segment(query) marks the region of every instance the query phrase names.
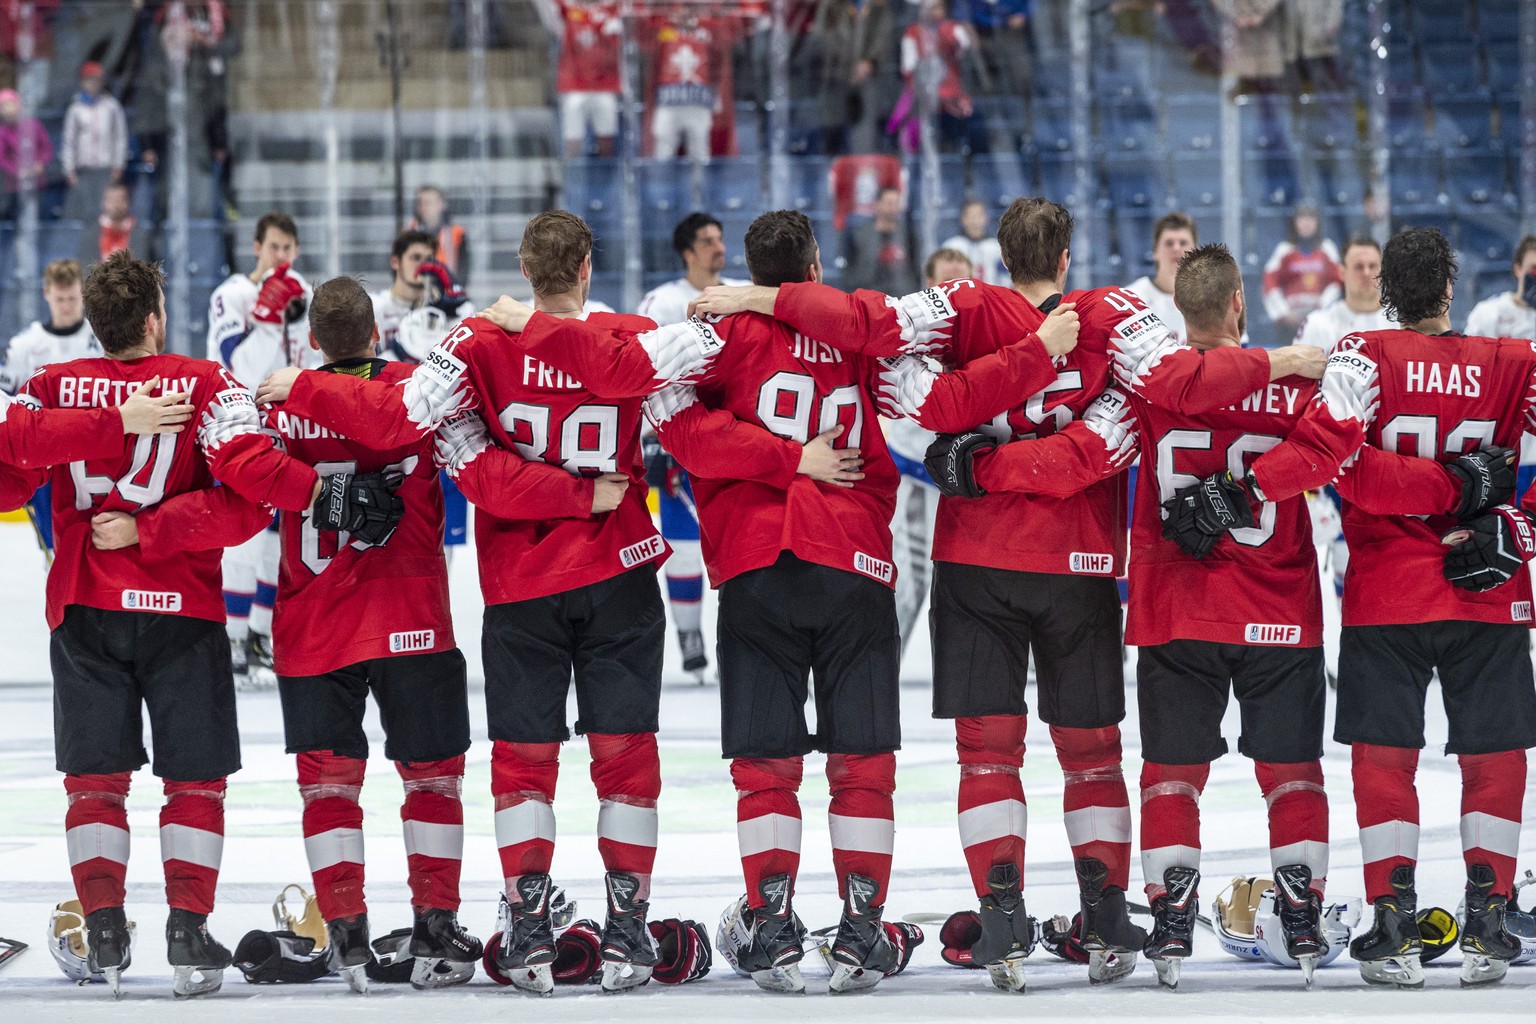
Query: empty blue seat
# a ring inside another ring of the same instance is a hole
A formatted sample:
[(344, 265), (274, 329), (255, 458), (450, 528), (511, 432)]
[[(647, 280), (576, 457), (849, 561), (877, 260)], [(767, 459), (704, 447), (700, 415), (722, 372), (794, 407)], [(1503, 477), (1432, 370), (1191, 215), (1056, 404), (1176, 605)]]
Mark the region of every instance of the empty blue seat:
[(1506, 154), (1500, 148), (1487, 147), (1478, 149), (1455, 150), (1444, 155), (1446, 189), (1458, 204), (1484, 205), (1502, 200), (1508, 190)]
[[(1510, 236), (1510, 222), (1505, 217), (1491, 218), (1481, 212), (1465, 213), (1458, 220), (1457, 245), (1465, 257), (1475, 258), (1481, 266), (1491, 261), (1507, 266), (1513, 246)], [(1461, 269), (1461, 279), (1475, 285), (1475, 275), (1465, 264)], [(1512, 280), (1506, 275), (1505, 281)]]
[(1222, 199), (1222, 179), (1220, 162), (1213, 153), (1192, 152), (1187, 154), (1175, 152), (1172, 156), (1172, 183), (1175, 205), (1182, 209), (1219, 207)]
[(748, 210), (761, 210), (764, 206), (761, 171), (763, 163), (757, 158), (740, 157), (729, 159), (716, 159), (705, 167), (705, 193), (702, 206), (719, 217), (729, 211)]
[(1097, 141), (1106, 153), (1144, 151), (1156, 145), (1158, 132), (1156, 116), (1151, 107), (1140, 97), (1110, 99), (1102, 103), (1100, 110), (1101, 122)]
[(1484, 52), (1487, 68), (1487, 79), (1489, 87), (1500, 96), (1517, 95), (1520, 89), (1521, 69), (1517, 37), (1511, 37), (1508, 41), (1489, 42)]
[(1072, 125), (1070, 109), (1065, 100), (1049, 99), (1035, 99), (1030, 106), (1030, 119), (1027, 139), (1031, 146), (1041, 152), (1069, 152), (1072, 145)]
[(1481, 68), (1476, 46), (1470, 42), (1425, 41), (1421, 47), (1422, 82), (1431, 96), (1465, 95), (1478, 91), (1482, 86)]
[(1021, 154), (1013, 152), (972, 155), (970, 196), (987, 204), (990, 210), (1005, 207), (1018, 197), (1032, 194), (1032, 167)]
[(1435, 203), (1441, 191), (1441, 166), (1439, 152), (1426, 148), (1393, 151), (1390, 163), (1390, 191), (1395, 205), (1405, 204), (1410, 207), (1418, 207)]
[(588, 219), (601, 218), (606, 214), (617, 217), (620, 206), (621, 172), (619, 161), (612, 159), (573, 159), (564, 161), (563, 203), (566, 208)]
[(1289, 152), (1277, 152), (1268, 154), (1261, 153), (1244, 156), (1242, 175), (1244, 200), (1246, 204), (1262, 204), (1275, 207), (1289, 207), (1300, 199), (1300, 185), (1294, 160)]
[(1218, 93), (1214, 91), (1166, 96), (1165, 103), (1168, 148), (1174, 152), (1185, 150), (1214, 150), (1219, 139), (1219, 126), (1221, 99)]
[(1169, 190), (1166, 162), (1159, 157), (1136, 155), (1105, 156), (1104, 168), (1107, 193), (1111, 204), (1117, 210), (1143, 210), (1160, 209), (1166, 205)]
[(1474, 147), (1486, 145), (1491, 137), (1491, 106), (1486, 96), (1436, 98), (1433, 110), (1434, 137), (1441, 145), (1454, 148)]

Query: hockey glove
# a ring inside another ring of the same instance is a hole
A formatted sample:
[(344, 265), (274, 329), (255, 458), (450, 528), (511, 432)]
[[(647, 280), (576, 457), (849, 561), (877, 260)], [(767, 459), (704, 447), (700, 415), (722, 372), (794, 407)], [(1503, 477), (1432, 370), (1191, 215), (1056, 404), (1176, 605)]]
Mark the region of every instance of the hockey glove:
[(930, 445), (925, 453), (924, 464), (935, 484), (942, 494), (953, 497), (979, 498), (987, 492), (975, 483), (973, 460), (978, 451), (985, 452), (997, 447), (997, 439), (975, 430), (963, 433), (939, 435)]
[(648, 928), (657, 943), (660, 959), (653, 969), (652, 978), (659, 983), (671, 985), (693, 981), (708, 975), (712, 962), (712, 950), (705, 928), (696, 921), (673, 919), (649, 922)]
[(1081, 918), (1080, 912), (1069, 921), (1064, 915), (1057, 915), (1043, 922), (1041, 937), (1042, 943), (1049, 952), (1065, 960), (1075, 963), (1088, 963), (1090, 958), (1087, 950), (1082, 946), (1079, 933)]
[(923, 931), (916, 925), (905, 922), (883, 922), (883, 927), (889, 940), (899, 953), (896, 963), (884, 973), (887, 978), (903, 972), (909, 964), (916, 949), (925, 939)]
[(275, 268), (262, 285), (252, 310), (252, 318), (258, 322), (277, 325), (293, 322), (304, 314), (304, 290), (302, 284), (288, 273), (291, 264), (285, 263)]
[(1536, 540), (1530, 519), (1526, 513), (1507, 505), (1501, 505), (1442, 537), (1442, 543), (1452, 545), (1445, 557), (1443, 573), (1446, 580), (1457, 588), (1473, 592), (1487, 591), (1508, 582), (1536, 553)]
[(575, 922), (556, 938), (556, 958), (551, 970), (555, 983), (566, 985), (586, 984), (596, 977), (601, 969), (601, 934), (597, 923), (589, 919), (583, 919)]
[(395, 492), (400, 478), (376, 472), (355, 474), (343, 473), (321, 478), (321, 490), (312, 507), (312, 519), (316, 529), (348, 532), (353, 539), (374, 546), (383, 545), (391, 537), (404, 513), (404, 503)]
[(952, 914), (946, 921), (940, 930), (941, 957), (947, 963), (953, 966), (965, 968), (976, 968), (983, 966), (973, 961), (971, 951), (974, 944), (981, 938), (982, 930), (979, 914), (975, 911), (966, 910)]
[(458, 309), (467, 301), (467, 293), (444, 264), (432, 259), (421, 263), (418, 271), (419, 277), (429, 288), (430, 294), (428, 304), (441, 310), (450, 317), (456, 317)]
[(234, 964), (251, 984), (303, 983), (318, 980), (331, 973), (328, 950), (316, 950), (314, 940), (288, 931), (270, 931), (252, 930), (244, 936), (235, 950)]
[(1248, 488), (1233, 479), (1230, 471), (1211, 476), (1177, 491), (1173, 497), (1161, 504), (1164, 511), (1163, 536), (1175, 542), (1186, 554), (1198, 559), (1205, 557), (1222, 535), (1231, 529), (1252, 527), (1254, 520)]
[(1446, 469), (1460, 482), (1462, 499), (1453, 513), (1459, 519), (1471, 519), (1482, 515), (1495, 506), (1509, 502), (1514, 493), (1518, 468), (1515, 450), (1492, 446), (1477, 451), (1466, 453), (1446, 465)]

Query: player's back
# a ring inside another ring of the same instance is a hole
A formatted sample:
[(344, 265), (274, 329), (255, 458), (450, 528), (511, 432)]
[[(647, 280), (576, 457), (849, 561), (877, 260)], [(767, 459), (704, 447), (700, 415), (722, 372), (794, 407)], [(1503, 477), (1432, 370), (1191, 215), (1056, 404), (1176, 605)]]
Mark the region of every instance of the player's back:
[[(344, 436), (278, 407), (266, 410), (265, 421), (290, 456), (315, 467), (322, 477), (342, 473), (386, 471), (403, 475), (398, 492), (406, 511), (386, 545), (374, 548), (347, 535), (315, 528), (310, 511), (281, 513), (282, 553), (279, 599), (273, 621), (278, 673), (290, 676), (317, 675), (369, 659), (398, 654), (447, 650), (453, 646), (443, 542), (444, 503), (430, 438), (389, 449), (376, 449), (362, 439)], [(392, 382), (410, 377), (411, 365), (371, 358), (334, 364), (327, 371)]]

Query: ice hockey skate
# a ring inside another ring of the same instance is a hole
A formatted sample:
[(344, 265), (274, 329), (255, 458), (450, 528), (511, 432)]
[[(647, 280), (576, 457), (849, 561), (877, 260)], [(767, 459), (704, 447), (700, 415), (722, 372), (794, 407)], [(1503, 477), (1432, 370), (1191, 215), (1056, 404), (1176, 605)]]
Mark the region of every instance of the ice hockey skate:
[(835, 937), (830, 946), (829, 957), (833, 972), (829, 988), (833, 993), (849, 993), (873, 988), (897, 962), (899, 952), (889, 939), (882, 922), (883, 906), (873, 906), (872, 902), (879, 894), (875, 881), (861, 875), (851, 874), (845, 880), (847, 895), (841, 920)]
[(607, 897), (607, 916), (601, 937), (602, 975), (601, 986), (604, 992), (621, 992), (647, 984), (659, 957), (647, 920), (649, 905), (647, 901), (636, 899), (639, 882), (633, 875), (620, 872), (608, 872), (605, 878)]
[(1375, 919), (1371, 929), (1350, 942), (1350, 953), (1359, 963), (1362, 976), (1368, 983), (1418, 989), (1425, 985), (1421, 961), (1422, 945), (1416, 916), (1416, 897), (1413, 868), (1399, 864), (1388, 877), (1393, 893), (1378, 898), (1374, 903)]
[(1200, 875), (1198, 870), (1188, 867), (1171, 867), (1164, 872), (1165, 892), (1153, 900), (1154, 927), (1145, 944), (1144, 951), (1156, 970), (1159, 984), (1173, 990), (1178, 990), (1182, 961), (1192, 954), (1193, 933), (1198, 911), (1197, 889)]
[(409, 951), (414, 959), (411, 981), (413, 987), (419, 989), (442, 988), (467, 982), (473, 975), (474, 963), (482, 958), (483, 944), (461, 926), (454, 911), (440, 908), (417, 909)]
[(178, 908), (171, 908), (166, 928), (169, 964), (174, 968), (173, 993), (176, 998), (188, 998), (214, 993), (221, 989), (224, 970), (231, 965), (233, 959), (230, 951), (213, 938), (207, 929), (206, 916)]
[(787, 993), (804, 993), (804, 982), (800, 967), (806, 930), (791, 906), (791, 883), (789, 875), (778, 875), (760, 881), (759, 890), (765, 904), (759, 908), (749, 907), (744, 895), (723, 913), (715, 945), (737, 971), (748, 976), (765, 991)]
[(366, 994), (368, 990), (366, 967), (371, 957), (368, 920), (366, 913), (327, 922), (330, 965), (345, 981), (352, 992)]
[(1304, 864), (1280, 866), (1275, 873), (1275, 898), (1287, 953), (1296, 959), (1301, 969), (1305, 988), (1312, 988), (1314, 971), (1330, 947), (1323, 930), (1321, 896), (1310, 888), (1312, 877), (1311, 870)]
[(1081, 920), (1079, 934), (1082, 946), (1089, 954), (1089, 979), (1091, 984), (1107, 984), (1123, 979), (1134, 971), (1138, 954), (1146, 941), (1146, 931), (1130, 922), (1124, 890), (1117, 886), (1105, 886), (1107, 870), (1103, 862), (1095, 858), (1076, 858), (1075, 867), (1080, 892)]
[(92, 912), (85, 918), (88, 952), (88, 968), (91, 974), (100, 974), (109, 984), (115, 998), (121, 998), (121, 974), (131, 964), (132, 928), (122, 907), (106, 907)]
[(705, 681), (706, 671), (709, 664), (705, 642), (701, 630), (679, 630), (677, 636), (682, 659), (682, 667), (685, 672), (692, 674), (701, 686)]
[(1460, 944), (1464, 957), (1459, 981), (1463, 988), (1500, 981), (1505, 976), (1510, 962), (1520, 955), (1522, 948), (1520, 940), (1506, 929), (1507, 898), (1490, 892), (1495, 881), (1493, 871), (1488, 865), (1474, 864), (1469, 867), (1465, 901), (1465, 915)]
[(1027, 986), (1022, 964), (1033, 949), (1035, 937), (1033, 920), (1027, 916), (1022, 898), (1020, 872), (1015, 864), (993, 865), (988, 874), (989, 893), (980, 899), (979, 912), (981, 936), (971, 949), (973, 962), (982, 965), (996, 988), (1006, 991), (1023, 992)]
[(554, 983), (552, 969), (556, 956), (556, 945), (550, 917), (551, 880), (547, 874), (529, 874), (519, 877), (516, 886), (521, 900), (514, 905), (503, 895), (500, 911), (499, 943), (494, 936), (484, 961), (488, 973), (520, 990), (547, 996), (553, 992)]

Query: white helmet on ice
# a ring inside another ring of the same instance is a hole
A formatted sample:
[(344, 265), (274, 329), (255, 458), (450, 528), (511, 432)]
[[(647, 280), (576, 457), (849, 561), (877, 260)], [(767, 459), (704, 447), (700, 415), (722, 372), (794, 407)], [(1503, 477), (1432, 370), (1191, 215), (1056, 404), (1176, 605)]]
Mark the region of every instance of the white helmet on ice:
[[(90, 969), (88, 936), (82, 905), (78, 900), (72, 899), (58, 904), (50, 916), (48, 946), (55, 960), (65, 975), (80, 984), (106, 981), (103, 975)], [(128, 921), (130, 951), (136, 935), (135, 922)]]
[[(1237, 876), (1215, 900), (1212, 924), (1219, 943), (1225, 952), (1244, 960), (1270, 963), (1278, 966), (1297, 967), (1297, 961), (1286, 952), (1278, 911), (1273, 880), (1261, 877)], [(1322, 927), (1330, 947), (1320, 962), (1325, 966), (1339, 957), (1347, 946), (1351, 929), (1358, 923), (1361, 915), (1361, 901), (1357, 898), (1345, 898), (1322, 906)]]
[(428, 353), (447, 337), (454, 322), (445, 312), (434, 306), (426, 305), (412, 310), (403, 318), (398, 327), (397, 342), (401, 349), (411, 358), (419, 362), (424, 361)]

